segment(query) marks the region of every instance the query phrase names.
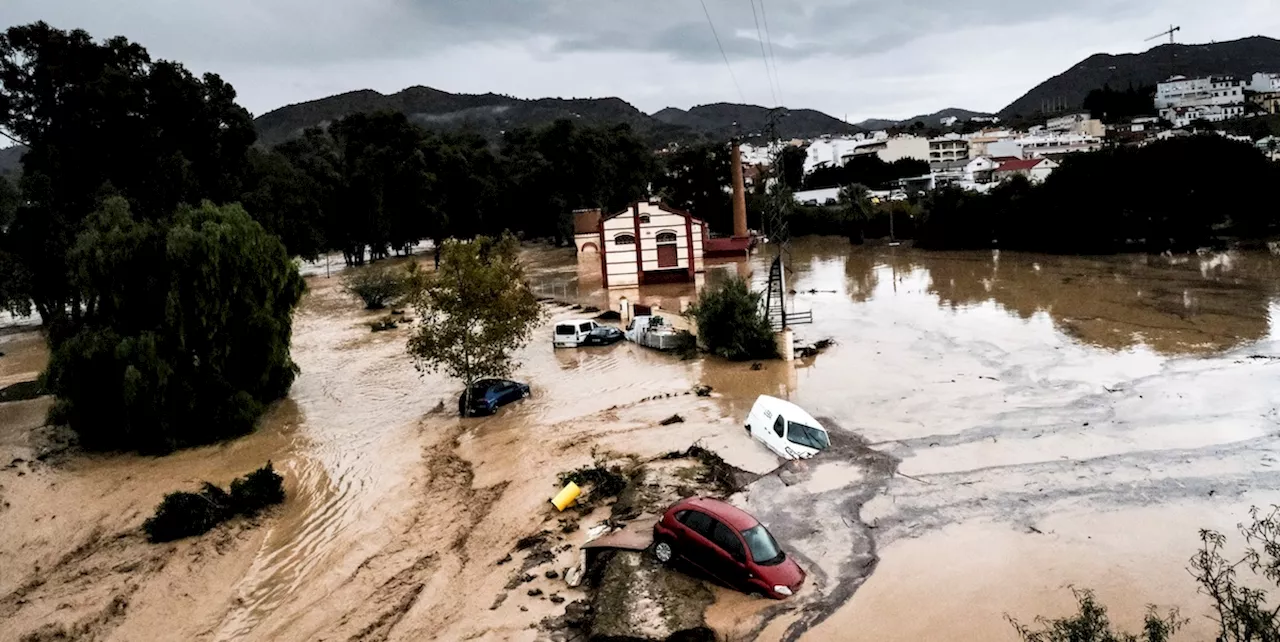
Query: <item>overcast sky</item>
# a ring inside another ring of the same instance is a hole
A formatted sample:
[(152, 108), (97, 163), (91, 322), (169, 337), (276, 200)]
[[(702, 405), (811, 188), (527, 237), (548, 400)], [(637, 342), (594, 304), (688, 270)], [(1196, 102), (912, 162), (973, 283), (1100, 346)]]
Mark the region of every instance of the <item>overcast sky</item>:
[[(735, 86), (698, 0), (29, 0), (0, 0), (0, 21), (14, 25), (42, 19), (61, 28), (83, 27), (96, 37), (123, 35), (146, 46), (154, 57), (178, 60), (197, 72), (214, 71), (237, 87), (241, 103), (257, 115), (281, 106), (366, 87), (389, 94), (415, 84), (453, 92), (510, 94), (521, 97), (620, 97), (647, 112), (721, 101), (775, 105), (761, 53), (751, 0), (705, 0), (741, 90)], [(855, 121), (870, 117), (904, 118), (953, 106), (996, 112), (1042, 80), (1059, 73), (1090, 54), (1137, 52), (1156, 44), (1143, 41), (1173, 23), (1183, 26), (1179, 42), (1210, 42), (1256, 35), (1280, 36), (1280, 0), (765, 0), (764, 8), (777, 69), (778, 100), (787, 106), (812, 108)]]

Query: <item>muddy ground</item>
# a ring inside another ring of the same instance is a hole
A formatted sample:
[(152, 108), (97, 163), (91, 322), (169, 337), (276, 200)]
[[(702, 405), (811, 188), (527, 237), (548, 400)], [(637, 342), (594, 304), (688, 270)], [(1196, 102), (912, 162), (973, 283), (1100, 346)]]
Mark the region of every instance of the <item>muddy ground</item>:
[[(590, 595), (562, 579), (589, 531), (609, 510), (575, 515), (587, 527), (571, 528), (548, 504), (558, 472), (589, 464), (600, 451), (648, 459), (698, 443), (760, 478), (729, 499), (758, 515), (811, 574), (801, 593), (785, 602), (758, 600), (709, 584), (705, 623), (726, 639), (1012, 640), (1005, 616), (1059, 615), (1072, 605), (1068, 585), (1094, 587), (1120, 624), (1135, 625), (1146, 602), (1179, 607), (1193, 619), (1186, 640), (1206, 637), (1201, 601), (1184, 569), (1201, 526), (1232, 530), (1250, 505), (1279, 501), (1276, 390), (1280, 381), (1278, 259), (1254, 254), (1094, 259), (982, 253), (948, 254), (850, 248), (838, 242), (807, 240), (793, 246), (795, 307), (814, 310), (815, 324), (797, 329), (802, 338), (834, 337), (838, 344), (823, 355), (788, 365), (684, 361), (625, 344), (601, 349), (552, 351), (545, 327), (523, 353), (518, 378), (533, 384), (534, 397), (491, 418), (464, 421), (435, 409), (452, 407), (457, 386), (441, 377), (419, 375), (403, 353), (407, 329), (373, 334), (366, 314), (321, 272), (313, 275), (295, 324), (294, 357), (302, 371), (288, 399), (274, 407), (253, 436), (160, 458), (78, 453), (42, 424), (47, 398), (0, 405), (0, 639), (195, 640), (552, 640), (546, 622)], [(289, 499), (252, 523), (234, 521), (205, 536), (163, 545), (147, 544), (137, 529), (164, 493), (208, 481), (223, 484), (271, 459), (284, 475)], [(775, 394), (802, 404), (831, 428), (837, 447), (818, 459), (787, 467), (743, 434), (741, 420), (757, 394)], [(608, 308), (622, 295), (677, 311), (695, 295), (687, 285), (601, 293), (591, 262), (579, 268), (570, 253), (537, 249), (528, 254), (535, 282), (557, 298)], [(47, 357), (34, 330), (0, 332), (0, 387), (34, 379)], [(765, 256), (712, 268), (702, 284), (736, 273), (763, 280)], [(516, 549), (522, 537), (551, 531), (545, 548)], [(552, 320), (582, 314), (561, 305), (549, 310)], [(697, 384), (714, 388), (710, 398), (687, 394)], [(674, 412), (686, 422), (660, 426)]]

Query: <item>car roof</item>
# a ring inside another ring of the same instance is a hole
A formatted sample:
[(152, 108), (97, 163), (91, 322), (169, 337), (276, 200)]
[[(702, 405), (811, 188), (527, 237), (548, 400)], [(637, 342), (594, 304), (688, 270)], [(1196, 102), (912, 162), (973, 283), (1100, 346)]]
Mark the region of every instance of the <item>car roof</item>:
[(789, 421), (799, 422), (824, 431), (827, 431), (815, 418), (798, 406), (790, 402), (767, 395), (760, 395), (755, 402), (755, 407), (768, 410), (775, 415), (781, 414)]
[(730, 527), (738, 531), (746, 530), (759, 525), (759, 521), (748, 513), (721, 500), (705, 497), (693, 497), (680, 502), (676, 507), (681, 509), (694, 508), (713, 516)]
[(575, 319), (565, 319), (556, 321), (556, 325), (577, 324), (588, 323), (592, 321), (589, 319), (573, 318)]

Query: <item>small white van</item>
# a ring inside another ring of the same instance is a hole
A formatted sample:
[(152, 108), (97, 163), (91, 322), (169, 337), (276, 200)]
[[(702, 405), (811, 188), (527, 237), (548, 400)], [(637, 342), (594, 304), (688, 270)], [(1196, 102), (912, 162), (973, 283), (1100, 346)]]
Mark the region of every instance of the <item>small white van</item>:
[(586, 342), (587, 338), (599, 325), (595, 321), (579, 319), (569, 319), (556, 322), (553, 337), (553, 346), (557, 348), (566, 348), (577, 347)]
[(746, 427), (750, 435), (781, 457), (792, 460), (809, 458), (830, 446), (829, 435), (816, 419), (794, 404), (771, 396), (761, 395), (757, 399), (747, 418)]

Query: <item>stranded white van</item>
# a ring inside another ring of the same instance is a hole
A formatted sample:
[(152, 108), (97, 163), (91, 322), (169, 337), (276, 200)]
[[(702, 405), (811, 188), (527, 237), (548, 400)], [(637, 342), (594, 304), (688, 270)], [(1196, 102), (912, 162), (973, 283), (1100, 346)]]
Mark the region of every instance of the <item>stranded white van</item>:
[(752, 436), (778, 455), (787, 459), (807, 459), (830, 446), (829, 434), (812, 416), (794, 404), (771, 396), (761, 395), (757, 399), (746, 420), (746, 428)]

